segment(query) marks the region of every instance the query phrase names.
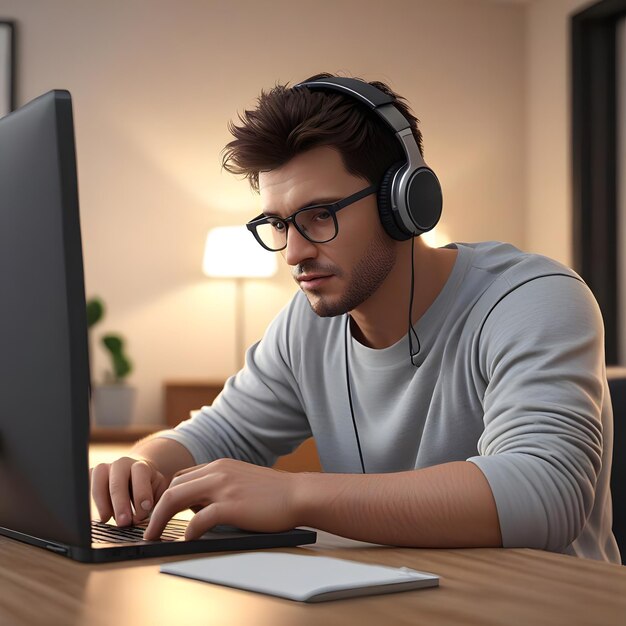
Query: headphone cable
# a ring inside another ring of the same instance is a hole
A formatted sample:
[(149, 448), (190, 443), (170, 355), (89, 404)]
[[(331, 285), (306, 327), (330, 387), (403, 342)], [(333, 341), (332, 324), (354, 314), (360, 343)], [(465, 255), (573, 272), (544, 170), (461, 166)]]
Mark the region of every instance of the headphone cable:
[(348, 338), (348, 329), (351, 318), (348, 312), (346, 316), (346, 321), (344, 337), (345, 355), (346, 377), (348, 396), (351, 415), (357, 444), (362, 473), (366, 474), (360, 440), (356, 423), (351, 391), (349, 367)]
[[(414, 249), (415, 237), (412, 238), (411, 253), (411, 280), (408, 316), (409, 353), (412, 366), (419, 367), (419, 365), (415, 360), (421, 349), (421, 346), (419, 338), (413, 326), (412, 321), (413, 301), (414, 297), (415, 277)], [(413, 352), (413, 344), (412, 335), (414, 336), (417, 342), (417, 350)]]

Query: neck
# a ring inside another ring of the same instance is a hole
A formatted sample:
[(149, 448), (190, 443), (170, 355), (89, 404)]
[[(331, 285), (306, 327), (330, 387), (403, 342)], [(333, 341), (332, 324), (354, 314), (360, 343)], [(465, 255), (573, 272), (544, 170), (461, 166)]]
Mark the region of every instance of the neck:
[[(353, 321), (352, 326), (353, 336), (366, 346), (377, 349), (389, 347), (401, 339), (407, 332), (409, 303), (411, 280), (411, 241), (398, 243), (398, 256), (394, 267), (388, 276), (375, 293), (366, 301), (350, 312)], [(431, 249), (418, 237), (415, 241), (413, 256), (415, 275), (415, 284), (411, 321), (414, 325), (432, 304), (448, 279), (456, 259), (457, 251), (453, 249)]]

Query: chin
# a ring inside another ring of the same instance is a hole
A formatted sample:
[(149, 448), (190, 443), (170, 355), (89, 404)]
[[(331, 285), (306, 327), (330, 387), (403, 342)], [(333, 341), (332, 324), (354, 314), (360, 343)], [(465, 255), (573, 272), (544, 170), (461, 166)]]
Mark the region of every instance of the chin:
[(320, 317), (333, 317), (342, 315), (355, 308), (341, 298), (333, 299), (310, 292), (304, 292), (307, 298), (313, 312)]
[(338, 304), (332, 302), (328, 299), (311, 292), (305, 292), (308, 301), (313, 312), (320, 317), (333, 317), (347, 312), (340, 310), (336, 305)]

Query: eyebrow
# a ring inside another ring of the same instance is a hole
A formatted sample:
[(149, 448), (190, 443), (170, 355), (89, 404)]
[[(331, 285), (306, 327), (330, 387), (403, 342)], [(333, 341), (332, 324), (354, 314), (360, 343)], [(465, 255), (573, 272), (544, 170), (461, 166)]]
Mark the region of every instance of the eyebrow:
[[(313, 206), (327, 204), (333, 204), (340, 201), (342, 199), (335, 196), (331, 196), (329, 197), (315, 198), (304, 204), (298, 209), (289, 213), (287, 217), (294, 214), (296, 212), (301, 209), (306, 208)], [(270, 211), (263, 211), (261, 215), (276, 217), (282, 217), (276, 213), (272, 213), (270, 209)]]

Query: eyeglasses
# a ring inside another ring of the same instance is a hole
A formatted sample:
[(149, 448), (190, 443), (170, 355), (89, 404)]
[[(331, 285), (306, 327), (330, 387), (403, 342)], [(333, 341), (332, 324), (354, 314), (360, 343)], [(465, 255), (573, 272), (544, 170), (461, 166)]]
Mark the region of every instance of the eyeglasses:
[(291, 222), (298, 232), (308, 240), (314, 243), (325, 243), (334, 239), (338, 233), (338, 225), (336, 213), (342, 209), (376, 192), (378, 186), (372, 185), (337, 202), (329, 204), (321, 204), (309, 206), (299, 209), (287, 218), (261, 214), (246, 224), (247, 229), (251, 232), (262, 247), (270, 251), (279, 251), (285, 249), (287, 245), (287, 233)]

